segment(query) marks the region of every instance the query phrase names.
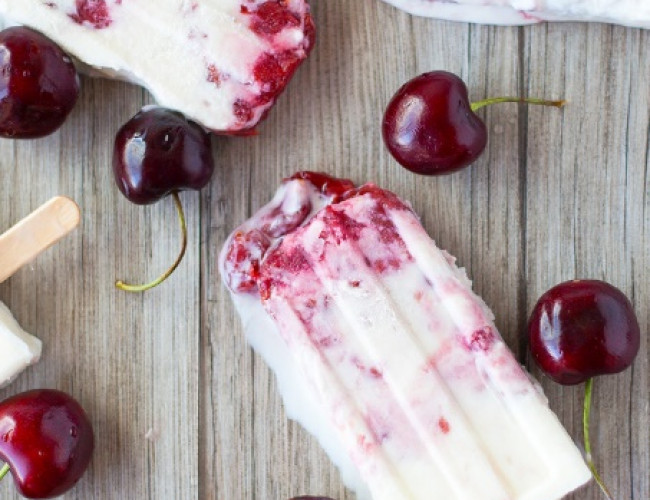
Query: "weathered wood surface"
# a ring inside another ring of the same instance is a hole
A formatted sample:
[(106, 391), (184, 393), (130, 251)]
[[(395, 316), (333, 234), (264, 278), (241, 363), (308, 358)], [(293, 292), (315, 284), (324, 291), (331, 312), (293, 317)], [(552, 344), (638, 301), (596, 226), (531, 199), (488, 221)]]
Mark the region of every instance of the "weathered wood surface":
[[(371, 180), (410, 200), (432, 236), (467, 268), (477, 290), (494, 310), (501, 332), (522, 361), (527, 361), (524, 333), (527, 315), (541, 292), (560, 281), (576, 277), (602, 278), (620, 287), (634, 302), (644, 337), (636, 364), (623, 374), (596, 380), (593, 419), (595, 458), (616, 499), (650, 499), (649, 345), (646, 336), (650, 321), (650, 187), (649, 170), (650, 32), (604, 25), (552, 24), (521, 28), (471, 26), (410, 17), (376, 0), (312, 2), (319, 31), (318, 45), (255, 138), (214, 138), (218, 169), (209, 190), (182, 194), (188, 219), (189, 249), (182, 266), (165, 285), (143, 295), (123, 294), (112, 287), (116, 278), (140, 280), (155, 276), (173, 260), (180, 244), (172, 200), (143, 208), (130, 205), (115, 189), (110, 165), (114, 132), (149, 98), (141, 89), (125, 84), (84, 78), (81, 101), (61, 131), (46, 139), (26, 142), (0, 140), (0, 227), (6, 228), (56, 193), (74, 198), (83, 210), (83, 227), (0, 286), (0, 299), (7, 303), (23, 326), (45, 341), (42, 361), (0, 392), (1, 397), (35, 387), (53, 387), (72, 392), (88, 410), (96, 427), (97, 449), (90, 471), (67, 499), (284, 499), (297, 494), (324, 494), (340, 499), (353, 499), (315, 440), (284, 416), (272, 375), (258, 356), (250, 351), (218, 273), (215, 259), (228, 232), (270, 198), (281, 178), (299, 169), (315, 169), (361, 181)], [(526, 94), (569, 99), (564, 111), (506, 104), (482, 110), (490, 132), (488, 150), (472, 168), (443, 178), (420, 178), (398, 167), (384, 150), (378, 127), (386, 101), (404, 81), (422, 72), (439, 67), (462, 75), (474, 99), (506, 94)], [(576, 440), (580, 439), (582, 387), (563, 388), (541, 378), (551, 404)], [(593, 484), (570, 496), (574, 500), (601, 500), (598, 489)], [(10, 479), (0, 485), (1, 498), (16, 499)]]

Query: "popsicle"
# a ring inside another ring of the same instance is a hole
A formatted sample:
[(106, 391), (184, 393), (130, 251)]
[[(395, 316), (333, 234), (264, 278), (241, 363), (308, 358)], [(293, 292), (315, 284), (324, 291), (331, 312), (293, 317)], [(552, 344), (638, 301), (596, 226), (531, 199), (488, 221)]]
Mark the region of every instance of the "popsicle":
[(495, 327), (491, 311), (473, 291), (465, 272), (455, 266), (453, 257), (436, 247), (407, 203), (370, 183), (356, 189), (351, 182), (304, 171), (285, 181), (272, 201), (230, 235), (220, 255), (220, 269), (252, 341), (278, 375), (288, 414), (302, 422), (310, 430), (319, 430), (319, 440), (342, 469), (344, 478), (360, 497), (378, 500), (556, 500), (585, 483), (591, 477), (580, 453), (550, 408), (540, 388), (514, 358)]
[[(0, 236), (0, 282), (4, 281), (24, 265), (30, 262), (39, 254), (74, 229), (79, 224), (80, 216), (78, 206), (67, 197), (55, 197), (43, 205)], [(0, 386), (7, 384), (28, 366), (38, 361), (41, 353), (41, 344), (40, 340), (24, 331), (4, 304), (0, 301)]]
[(268, 112), (314, 44), (314, 26), (307, 0), (54, 0), (0, 0), (0, 20), (26, 25), (43, 33), (80, 61), (87, 72), (130, 81), (144, 86), (152, 93), (159, 105), (176, 110), (214, 132), (238, 134), (252, 129)]
[(645, 0), (619, 0), (613, 1), (591, 0), (486, 0), (479, 2), (472, 0), (459, 0), (451, 2), (436, 0), (383, 0), (396, 7), (416, 15), (456, 21), (462, 21), (486, 24), (509, 25), (522, 25), (538, 23), (546, 21), (587, 21), (612, 23), (635, 27), (650, 28), (650, 4)]

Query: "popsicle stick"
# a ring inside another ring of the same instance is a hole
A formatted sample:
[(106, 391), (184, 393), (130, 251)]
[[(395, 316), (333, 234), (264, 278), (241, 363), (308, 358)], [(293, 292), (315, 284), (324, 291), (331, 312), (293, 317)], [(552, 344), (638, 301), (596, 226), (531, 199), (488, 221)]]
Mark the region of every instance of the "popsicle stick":
[(80, 209), (74, 201), (66, 197), (59, 196), (51, 199), (0, 236), (0, 283), (11, 276), (20, 268), (31, 261), (42, 252), (51, 246), (78, 226), (80, 221)]

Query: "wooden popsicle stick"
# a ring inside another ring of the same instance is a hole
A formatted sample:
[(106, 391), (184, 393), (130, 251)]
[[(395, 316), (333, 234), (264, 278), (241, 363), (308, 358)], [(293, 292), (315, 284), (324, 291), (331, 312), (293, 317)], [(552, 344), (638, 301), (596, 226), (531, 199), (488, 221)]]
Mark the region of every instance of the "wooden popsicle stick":
[(59, 196), (51, 199), (0, 236), (0, 283), (11, 276), (20, 268), (28, 263), (79, 225), (80, 221), (80, 209), (74, 201), (64, 196)]

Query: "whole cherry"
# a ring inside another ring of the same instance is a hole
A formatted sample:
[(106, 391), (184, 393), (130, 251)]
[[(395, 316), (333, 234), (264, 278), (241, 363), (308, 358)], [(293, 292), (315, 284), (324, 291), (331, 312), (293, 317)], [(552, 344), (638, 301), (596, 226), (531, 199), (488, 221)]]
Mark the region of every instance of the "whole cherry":
[(17, 488), (21, 495), (30, 498), (48, 498), (60, 495), (74, 486), (86, 470), (94, 450), (94, 439), (92, 427), (86, 414), (77, 401), (65, 393), (56, 390), (42, 389), (21, 393), (0, 402), (0, 458), (6, 463), (0, 471), (0, 479), (11, 471)]
[(611, 500), (611, 496), (599, 475), (592, 460), (589, 436), (589, 421), (593, 376), (622, 372), (632, 364), (640, 346), (640, 328), (631, 303), (621, 291), (608, 283), (596, 280), (575, 280), (558, 284), (542, 295), (533, 309), (528, 323), (529, 345), (533, 358), (544, 373), (560, 384), (571, 385), (586, 381), (583, 411), (583, 429), (587, 462), (595, 479), (607, 497)]
[(619, 373), (630, 366), (639, 350), (640, 342), (640, 331), (638, 322), (631, 303), (621, 291), (606, 282), (594, 280), (576, 280), (562, 283), (550, 289), (540, 297), (530, 317), (529, 324), (530, 350), (536, 362), (547, 375), (557, 382), (566, 385), (578, 384), (596, 375)]
[(187, 242), (187, 233), (184, 214), (178, 193), (181, 190), (199, 190), (209, 182), (214, 169), (210, 137), (201, 127), (175, 112), (160, 107), (147, 107), (140, 111), (118, 131), (114, 144), (113, 167), (115, 179), (119, 189), (129, 201), (138, 204), (151, 204), (168, 195), (173, 197), (180, 221), (183, 241), (181, 251), (174, 264), (158, 278), (149, 283), (141, 285), (129, 285), (119, 281), (115, 284), (118, 288), (128, 291), (143, 291), (159, 284), (172, 274), (183, 258)]
[(475, 161), (484, 150), (487, 142), (487, 130), (485, 124), (474, 112), (484, 106), (500, 102), (519, 102), (560, 107), (564, 105), (566, 101), (552, 101), (530, 98), (506, 97), (492, 98), (470, 103), (466, 85), (457, 75), (444, 71), (432, 71), (412, 79), (402, 86), (392, 98), (386, 108), (382, 123), (382, 135), (389, 152), (402, 166), (416, 173), (427, 175), (447, 174), (459, 170)]
[(15, 138), (38, 138), (52, 133), (61, 126), (77, 101), (79, 90), (79, 78), (71, 59), (63, 50), (42, 34), (25, 27), (13, 27), (0, 32), (0, 136)]

